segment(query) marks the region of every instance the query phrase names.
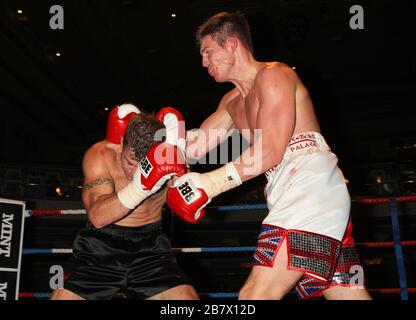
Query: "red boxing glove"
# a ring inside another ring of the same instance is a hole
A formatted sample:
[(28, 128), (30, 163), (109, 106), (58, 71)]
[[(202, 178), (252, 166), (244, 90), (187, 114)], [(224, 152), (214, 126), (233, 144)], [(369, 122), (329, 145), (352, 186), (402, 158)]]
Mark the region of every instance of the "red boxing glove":
[(175, 182), (173, 187), (168, 189), (167, 194), (167, 203), (171, 210), (183, 220), (193, 224), (199, 222), (203, 217), (205, 213), (204, 208), (211, 200), (202, 186), (199, 177), (199, 173), (188, 173), (180, 178)]
[(186, 171), (185, 162), (177, 147), (166, 143), (158, 143), (151, 147), (147, 153), (145, 158), (142, 159), (133, 177), (133, 181), (124, 188), (120, 190), (117, 194), (119, 200), (126, 208), (133, 209), (139, 205), (145, 199), (159, 190), (167, 180), (171, 179), (173, 175), (182, 176)]
[(179, 152), (178, 147), (167, 143), (158, 143), (151, 147), (146, 155), (147, 156), (140, 161), (140, 182), (144, 190), (153, 190), (156, 186), (159, 190), (162, 185), (173, 176), (176, 175), (180, 177), (186, 173), (185, 161), (181, 152)]
[(201, 220), (204, 214), (203, 208), (211, 201), (211, 199), (222, 193), (241, 185), (242, 181), (234, 164), (231, 162), (211, 172), (201, 174), (197, 173), (189, 173), (181, 177), (174, 183), (174, 187), (169, 189), (167, 193), (167, 202), (170, 208), (180, 217), (184, 220), (190, 223), (195, 223)]
[(163, 107), (155, 116), (156, 119), (164, 124), (166, 128), (166, 141), (164, 141), (173, 145), (177, 145), (181, 150), (181, 151), (185, 152), (186, 143), (185, 134), (186, 136), (185, 123), (182, 114), (174, 108), (170, 107)]
[(116, 144), (121, 144), (122, 138), (124, 135), (129, 122), (132, 117), (137, 114), (140, 114), (140, 110), (135, 106), (131, 104), (123, 104), (112, 109), (108, 117), (106, 139), (110, 142)]

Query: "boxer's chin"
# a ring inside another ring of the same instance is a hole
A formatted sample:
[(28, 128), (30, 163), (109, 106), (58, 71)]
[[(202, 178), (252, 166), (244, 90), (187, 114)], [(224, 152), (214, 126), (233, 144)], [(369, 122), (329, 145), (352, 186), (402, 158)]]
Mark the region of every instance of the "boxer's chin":
[(226, 82), (226, 80), (222, 78), (218, 75), (213, 75), (215, 76), (212, 76), (214, 80), (218, 83), (222, 83)]

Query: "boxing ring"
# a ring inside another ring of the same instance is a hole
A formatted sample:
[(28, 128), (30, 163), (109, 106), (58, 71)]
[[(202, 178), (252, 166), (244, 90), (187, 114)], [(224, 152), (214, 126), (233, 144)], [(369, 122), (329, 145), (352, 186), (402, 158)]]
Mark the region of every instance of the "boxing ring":
[[(370, 293), (384, 294), (388, 295), (399, 294), (401, 300), (409, 300), (409, 294), (416, 294), (416, 288), (408, 286), (408, 276), (406, 272), (404, 250), (410, 247), (416, 247), (416, 240), (402, 240), (400, 227), (399, 216), (400, 210), (399, 203), (410, 202), (416, 202), (416, 196), (406, 196), (402, 197), (380, 198), (365, 198), (355, 199), (352, 201), (365, 205), (384, 204), (388, 205), (391, 224), (391, 233), (393, 241), (361, 242), (356, 243), (357, 248), (393, 248), (399, 286), (395, 288), (367, 288)], [(187, 255), (200, 254), (209, 255), (213, 253), (220, 253), (231, 254), (241, 252), (252, 253), (256, 250), (254, 246), (223, 246), (219, 247), (192, 247), (172, 248), (177, 255)], [(207, 207), (207, 213), (212, 214), (215, 212), (225, 214), (230, 211), (247, 212), (254, 210), (268, 210), (265, 204), (251, 204), (249, 205), (240, 205)], [(35, 219), (40, 216), (73, 215), (85, 215), (86, 211), (83, 208), (78, 210), (25, 210), (25, 219)], [(72, 249), (68, 248), (23, 248), (21, 252), (22, 256), (33, 255), (68, 255), (72, 254)], [(234, 299), (238, 297), (238, 292), (199, 292), (201, 298), (224, 299)], [(51, 296), (52, 290), (49, 292), (19, 292), (18, 298), (46, 299)], [(23, 263), (22, 269), (26, 268)]]

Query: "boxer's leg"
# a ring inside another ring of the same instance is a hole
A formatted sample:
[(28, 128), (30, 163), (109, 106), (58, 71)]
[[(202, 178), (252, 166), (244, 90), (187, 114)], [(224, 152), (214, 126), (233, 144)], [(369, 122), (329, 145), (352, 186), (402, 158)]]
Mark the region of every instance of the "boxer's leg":
[(265, 300), (282, 299), (298, 282), (304, 274), (303, 272), (288, 270), (287, 242), (285, 238), (284, 241), (280, 247), (275, 259), (273, 267), (254, 266), (247, 280), (239, 294), (239, 299), (244, 300), (256, 299)]
[(323, 291), (324, 297), (329, 300), (371, 300), (371, 298), (364, 286), (364, 274), (361, 275), (362, 281), (361, 285), (352, 283), (351, 274), (351, 268), (358, 267), (362, 270), (359, 258), (352, 235), (353, 226), (350, 218), (343, 240), (343, 244), (339, 255), (335, 272), (335, 276), (343, 274), (342, 281), (338, 280), (337, 282), (333, 281), (333, 284), (329, 286), (329, 288)]

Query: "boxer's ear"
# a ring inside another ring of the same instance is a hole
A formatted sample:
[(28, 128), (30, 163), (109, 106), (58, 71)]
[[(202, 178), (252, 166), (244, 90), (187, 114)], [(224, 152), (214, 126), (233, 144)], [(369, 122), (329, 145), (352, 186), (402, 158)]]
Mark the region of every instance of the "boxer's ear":
[(227, 49), (234, 53), (237, 48), (238, 48), (239, 44), (239, 42), (237, 38), (235, 37), (229, 36), (231, 37), (228, 37), (225, 44)]

